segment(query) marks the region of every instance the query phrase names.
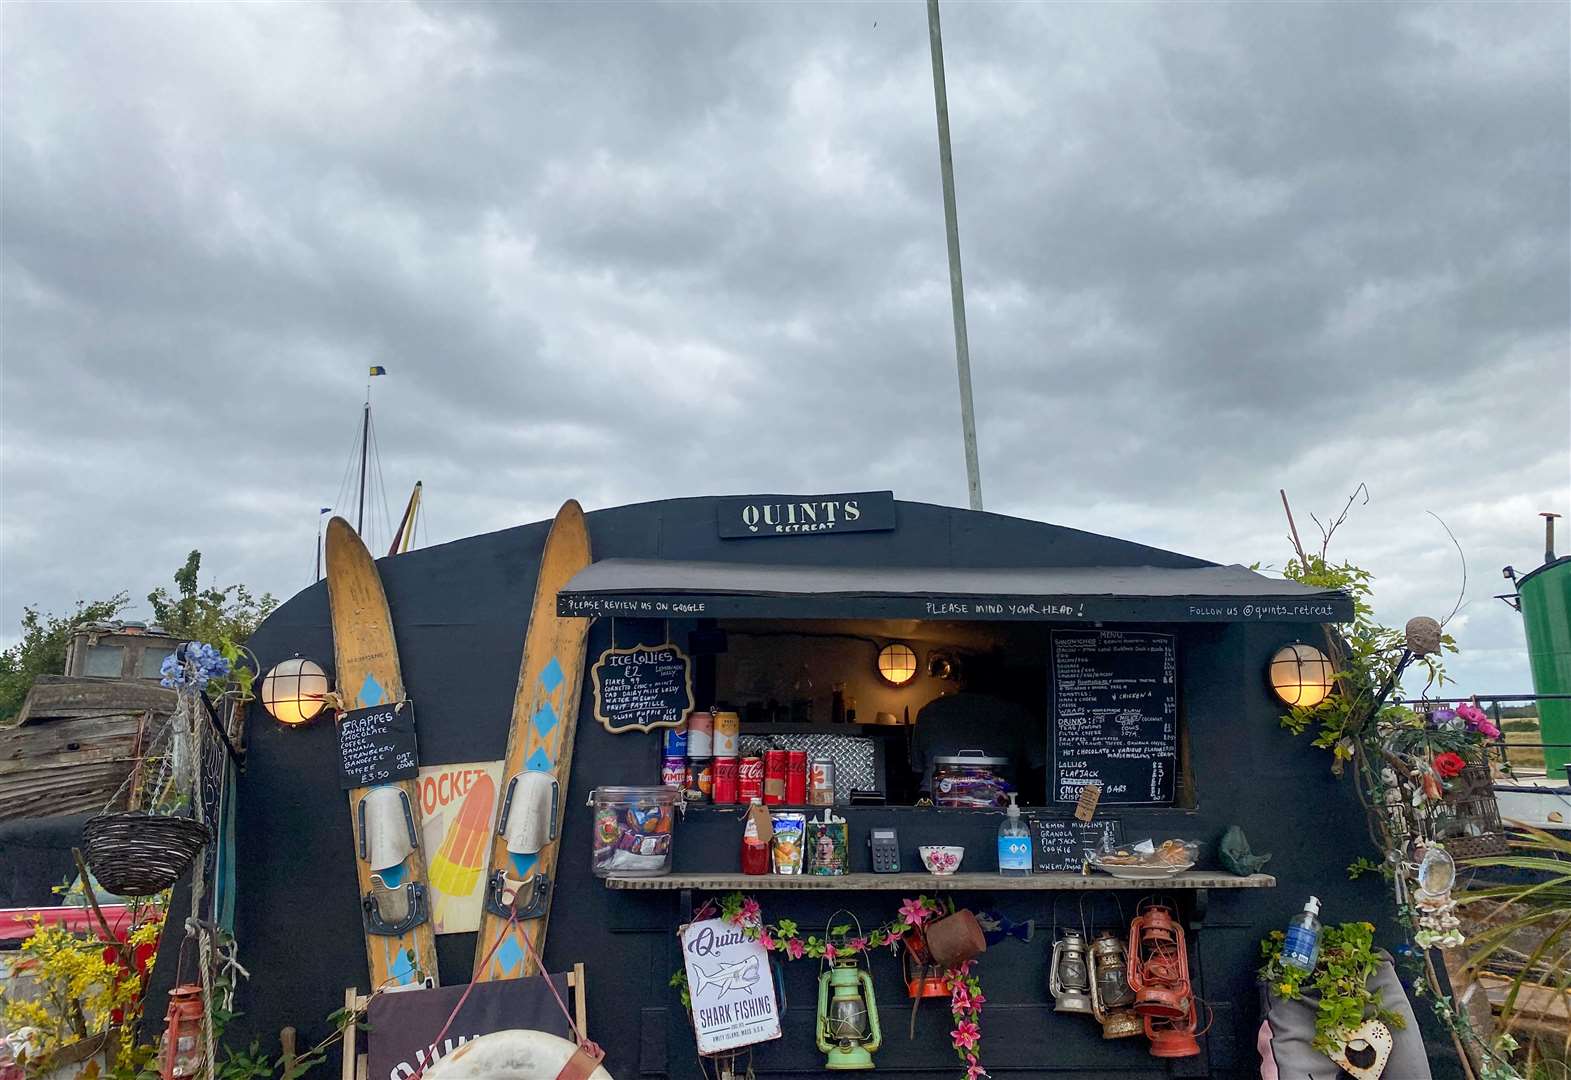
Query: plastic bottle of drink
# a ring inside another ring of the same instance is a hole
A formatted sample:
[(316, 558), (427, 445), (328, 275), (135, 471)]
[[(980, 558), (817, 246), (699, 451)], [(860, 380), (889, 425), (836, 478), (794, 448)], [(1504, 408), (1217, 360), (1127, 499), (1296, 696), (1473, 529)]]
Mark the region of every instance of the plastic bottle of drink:
[(762, 799), (754, 795), (750, 801), (750, 807), (745, 820), (741, 849), (741, 870), (744, 875), (767, 875), (770, 871), (770, 845), (760, 837), (754, 815), (763, 811)]
[(997, 838), (999, 873), (1005, 876), (1028, 876), (1032, 871), (1032, 840), (1028, 826), (1022, 820), (1015, 793), (1009, 793), (1009, 804), (1004, 822), (999, 827)]
[(1287, 927), (1282, 956), (1284, 965), (1295, 968), (1307, 974), (1313, 971), (1317, 963), (1321, 936), (1321, 923), (1317, 917), (1320, 909), (1320, 900), (1312, 895), (1307, 902), (1303, 911), (1290, 920)]

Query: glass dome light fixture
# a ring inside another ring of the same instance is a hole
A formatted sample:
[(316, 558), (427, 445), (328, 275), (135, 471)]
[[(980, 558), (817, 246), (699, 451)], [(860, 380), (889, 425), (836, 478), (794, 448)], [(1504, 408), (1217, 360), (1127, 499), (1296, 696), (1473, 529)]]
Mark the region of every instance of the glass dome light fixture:
[(903, 686), (912, 681), (917, 671), (917, 655), (909, 645), (899, 642), (894, 642), (883, 647), (877, 655), (877, 668), (880, 676), (889, 684), (895, 686)]
[(309, 723), (321, 712), (326, 703), (325, 699), (331, 688), (327, 674), (316, 662), (297, 656), (277, 663), (262, 679), (258, 696), (263, 706), (274, 719), (288, 727), (298, 727)]
[(1329, 697), (1334, 685), (1334, 667), (1326, 654), (1312, 645), (1297, 641), (1280, 647), (1272, 657), (1268, 667), (1268, 678), (1274, 694), (1285, 704), (1291, 707), (1313, 708)]

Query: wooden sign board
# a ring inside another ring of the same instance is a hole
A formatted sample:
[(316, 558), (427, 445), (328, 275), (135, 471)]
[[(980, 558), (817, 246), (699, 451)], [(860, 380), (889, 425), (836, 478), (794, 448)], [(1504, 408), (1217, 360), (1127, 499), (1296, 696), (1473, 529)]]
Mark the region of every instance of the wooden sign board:
[(1054, 630), (1051, 635), (1052, 761), (1052, 801), (1061, 804), (1077, 804), (1083, 788), (1094, 783), (1101, 788), (1100, 804), (1169, 804), (1174, 800), (1178, 750), (1178, 703), (1176, 646), (1173, 634), (1090, 630)]
[(1086, 851), (1100, 848), (1105, 843), (1115, 846), (1122, 842), (1122, 824), (1119, 819), (1105, 818), (1089, 823), (1064, 818), (1032, 816), (1034, 873), (1079, 872), (1083, 866)]
[(674, 727), (680, 724), (694, 708), (690, 659), (674, 644), (653, 646), (640, 645), (632, 648), (611, 648), (601, 654), (592, 671), (596, 719), (612, 734)]
[(681, 938), (698, 1051), (703, 1056), (780, 1038), (781, 1031), (769, 953), (758, 941), (749, 939), (740, 927), (718, 918), (693, 922), (682, 931)]
[(340, 714), (337, 725), (341, 787), (346, 790), (411, 779), (419, 774), (419, 762), (412, 702), (407, 700), (353, 710)]
[(794, 536), (813, 536), (848, 532), (889, 531), (897, 528), (893, 491), (808, 495), (758, 495), (716, 498), (717, 531), (721, 538), (734, 539)]

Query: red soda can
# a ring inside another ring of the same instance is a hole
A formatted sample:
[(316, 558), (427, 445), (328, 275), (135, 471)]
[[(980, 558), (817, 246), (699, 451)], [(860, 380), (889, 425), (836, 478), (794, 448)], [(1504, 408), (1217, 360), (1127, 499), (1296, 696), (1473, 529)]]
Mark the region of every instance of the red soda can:
[(662, 757), (661, 782), (663, 786), (672, 787), (680, 789), (685, 786), (686, 770), (686, 759), (684, 755), (666, 755)]
[(785, 800), (788, 805), (799, 806), (806, 804), (807, 757), (806, 750), (794, 750), (788, 752), (788, 757), (785, 792)]
[(789, 758), (788, 751), (771, 749), (766, 751), (764, 759), (764, 785), (763, 800), (766, 805), (777, 805), (784, 804), (786, 800), (786, 782)]
[(735, 757), (718, 757), (714, 759), (713, 774), (713, 803), (721, 805), (731, 805), (737, 803), (739, 784), (739, 760)]
[(764, 761), (762, 757), (754, 755), (741, 758), (738, 767), (738, 802), (745, 804), (750, 803), (752, 798), (762, 798), (764, 779)]

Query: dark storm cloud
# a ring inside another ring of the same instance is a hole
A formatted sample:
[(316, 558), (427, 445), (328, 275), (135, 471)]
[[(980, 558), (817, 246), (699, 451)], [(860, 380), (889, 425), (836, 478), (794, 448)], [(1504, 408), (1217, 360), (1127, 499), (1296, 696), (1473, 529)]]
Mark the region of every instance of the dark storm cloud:
[[(568, 494), (592, 506), (696, 492), (893, 486), (905, 498), (964, 500), (925, 20), (921, 5), (655, 5), (193, 6), (12, 4), (3, 9), (4, 596), (7, 633), (20, 605), (152, 587), (195, 544), (215, 575), (288, 594), (309, 578), (316, 508), (335, 500), (353, 435), (364, 369), (378, 362), (379, 439), (392, 502), (423, 478), (436, 540), (545, 516)], [(1568, 361), (1568, 24), (1564, 5), (955, 5), (945, 6), (945, 36), (987, 505), (1226, 560), (1282, 559), (1278, 485), (1307, 512), (1333, 510), (1361, 479), (1376, 495), (1348, 524), (1341, 551), (1376, 568), (1386, 617), (1449, 610), (1458, 582), (1455, 554), (1425, 509), (1447, 518), (1472, 563), (1460, 671), (1485, 690), (1525, 685), (1516, 617), (1491, 599), (1503, 562), (1532, 563), (1538, 509), (1567, 509), (1571, 395)]]

